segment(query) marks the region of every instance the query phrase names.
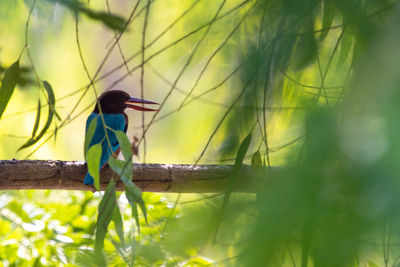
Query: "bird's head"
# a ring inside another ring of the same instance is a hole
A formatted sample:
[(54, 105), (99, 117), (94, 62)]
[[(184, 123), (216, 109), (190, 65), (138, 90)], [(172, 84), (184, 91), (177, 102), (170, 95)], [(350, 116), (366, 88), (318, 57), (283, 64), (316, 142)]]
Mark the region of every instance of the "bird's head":
[(159, 104), (154, 102), (132, 97), (127, 93), (123, 91), (119, 90), (114, 90), (105, 92), (100, 96), (93, 112), (97, 113), (101, 112), (98, 106), (100, 104), (102, 113), (107, 113), (113, 113), (111, 114), (124, 113), (125, 108), (131, 108), (136, 110), (145, 111), (157, 111), (157, 109), (146, 108), (138, 105), (134, 105), (135, 103), (144, 104)]

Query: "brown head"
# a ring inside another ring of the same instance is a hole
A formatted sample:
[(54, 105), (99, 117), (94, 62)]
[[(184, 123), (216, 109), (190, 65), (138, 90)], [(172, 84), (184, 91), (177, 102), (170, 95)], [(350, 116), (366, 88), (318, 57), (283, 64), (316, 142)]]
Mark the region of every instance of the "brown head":
[(129, 108), (141, 111), (157, 111), (157, 109), (152, 109), (143, 107), (138, 105), (133, 104), (159, 104), (154, 102), (132, 97), (127, 93), (121, 90), (113, 90), (109, 91), (103, 93), (98, 99), (98, 103), (97, 103), (93, 112), (99, 114), (100, 110), (98, 106), (100, 103), (101, 112), (105, 113), (113, 114), (124, 113), (125, 109)]

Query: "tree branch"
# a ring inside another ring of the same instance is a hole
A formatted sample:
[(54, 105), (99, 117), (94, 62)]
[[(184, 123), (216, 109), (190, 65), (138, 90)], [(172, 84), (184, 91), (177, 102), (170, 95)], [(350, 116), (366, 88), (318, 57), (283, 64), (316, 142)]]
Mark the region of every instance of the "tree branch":
[[(232, 166), (224, 165), (180, 165), (158, 164), (134, 164), (133, 177), (133, 182), (145, 192), (185, 192), (189, 193), (210, 192), (222, 192), (226, 190), (233, 168)], [(86, 163), (81, 161), (63, 161), (15, 160), (5, 160), (0, 162), (0, 190), (43, 189), (52, 189), (75, 190), (94, 191), (94, 187), (85, 185), (82, 182), (86, 173), (87, 169)], [(250, 166), (243, 166), (239, 180), (235, 191), (246, 192), (255, 192), (256, 184), (254, 177), (254, 172)], [(101, 187), (104, 189), (113, 176), (117, 181), (118, 177), (106, 166), (101, 171)], [(118, 180), (117, 190), (123, 190), (123, 183)], [(275, 172), (274, 168), (269, 172)]]

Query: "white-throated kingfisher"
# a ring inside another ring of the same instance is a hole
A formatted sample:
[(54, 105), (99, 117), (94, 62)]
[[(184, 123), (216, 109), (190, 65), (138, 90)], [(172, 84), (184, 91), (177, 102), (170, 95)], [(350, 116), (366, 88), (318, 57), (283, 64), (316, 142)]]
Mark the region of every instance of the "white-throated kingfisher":
[[(89, 148), (95, 144), (102, 143), (102, 152), (100, 162), (100, 168), (102, 168), (108, 160), (110, 156), (118, 150), (119, 144), (113, 131), (109, 129), (106, 130), (110, 142), (106, 141), (105, 131), (106, 127), (103, 125), (103, 121), (100, 114), (102, 113), (106, 126), (114, 130), (123, 131), (126, 133), (128, 128), (128, 117), (124, 110), (128, 108), (141, 111), (158, 111), (155, 109), (151, 109), (136, 105), (134, 105), (135, 103), (146, 104), (159, 104), (154, 102), (132, 97), (126, 92), (119, 90), (112, 90), (104, 93), (99, 97), (96, 105), (93, 111), (88, 118), (86, 124), (86, 133), (92, 120), (96, 119), (97, 123), (95, 131), (89, 145)], [(94, 182), (93, 178), (88, 171), (84, 179), (84, 184), (91, 186)]]

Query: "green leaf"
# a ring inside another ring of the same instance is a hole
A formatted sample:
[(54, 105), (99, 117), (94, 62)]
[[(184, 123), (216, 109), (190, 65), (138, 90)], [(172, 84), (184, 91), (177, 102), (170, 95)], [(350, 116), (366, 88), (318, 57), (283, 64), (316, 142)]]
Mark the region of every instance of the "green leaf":
[(262, 163), (261, 155), (259, 151), (256, 151), (253, 155), (251, 159), (251, 166), (255, 169), (259, 168), (263, 166), (263, 161)]
[(44, 88), (46, 91), (48, 99), (47, 100), (49, 108), (48, 109), (48, 115), (47, 120), (44, 126), (40, 132), (37, 136), (31, 138), (18, 149), (18, 151), (28, 147), (34, 144), (41, 139), (46, 132), (50, 126), (54, 116), (55, 112), (55, 98), (53, 90), (51, 86), (47, 81), (43, 81)]
[(112, 179), (108, 185), (103, 197), (99, 205), (98, 210), (98, 215), (96, 227), (95, 251), (100, 251), (103, 249), (105, 236), (108, 230), (108, 227), (113, 217), (115, 211), (116, 203), (116, 182)]
[(45, 89), (48, 96), (49, 113), (51, 109), (52, 112), (55, 112), (55, 96), (53, 90), (51, 86), (47, 81), (43, 81), (44, 89)]
[(36, 257), (34, 262), (32, 266), (33, 267), (42, 267), (43, 266), (40, 261), (40, 257)]
[(133, 186), (126, 186), (125, 188), (125, 192), (132, 209), (132, 214), (134, 217), (138, 228), (138, 232), (140, 232), (140, 228), (137, 205), (138, 206), (139, 206), (144, 216), (146, 224), (148, 223), (147, 218), (147, 211), (145, 205), (145, 204), (142, 198), (142, 194), (141, 190), (132, 183)]
[(252, 136), (252, 130), (243, 140), (240, 145), (237, 153), (234, 165), (233, 171), (232, 178), (228, 186), (227, 190), (224, 196), (223, 202), (221, 206), (221, 210), (218, 217), (217, 224), (215, 229), (214, 238), (214, 242), (216, 239), (217, 233), (225, 211), (229, 201), (231, 193), (235, 187), (238, 179), (238, 175), (244, 159), (250, 145)]
[[(75, 12), (82, 13), (91, 18), (95, 20), (97, 20), (103, 23), (104, 25), (113, 30), (119, 31), (119, 32), (123, 30), (126, 24), (127, 23), (125, 19), (117, 15), (111, 14), (107, 12), (101, 11), (95, 11), (88, 8), (78, 1), (74, 0), (59, 0), (58, 2), (74, 11)], [(53, 0), (48, 0), (51, 1), (55, 1)]]
[(112, 220), (113, 221), (118, 235), (121, 243), (123, 247), (125, 247), (124, 234), (123, 227), (123, 223), (122, 218), (118, 205), (115, 205), (114, 211), (113, 215)]
[(338, 68), (344, 64), (350, 53), (352, 47), (353, 41), (353, 36), (348, 28), (344, 28), (340, 46), (340, 54), (337, 67), (339, 67)]
[[(147, 224), (147, 213), (146, 209), (145, 204), (142, 198), (142, 193), (140, 189), (132, 182), (133, 170), (133, 163), (130, 161), (126, 162), (121, 160), (115, 159), (114, 157), (110, 156), (108, 163), (110, 167), (115, 173), (119, 175), (121, 180), (125, 186), (126, 195), (132, 208), (132, 213), (134, 217), (137, 212), (137, 207), (134, 205), (139, 205), (140, 208), (144, 216)], [(135, 218), (137, 225), (139, 222), (139, 220)], [(140, 226), (138, 226), (139, 230)]]
[(252, 132), (250, 132), (243, 140), (239, 147), (235, 160), (234, 167), (234, 171), (238, 171), (236, 170), (241, 167), (243, 162), (244, 157), (245, 157), (250, 144), (252, 136)]
[(5, 110), (8, 103), (13, 93), (17, 83), (20, 69), (19, 68), (19, 60), (13, 64), (6, 70), (1, 84), (0, 91), (0, 119)]
[(95, 132), (97, 125), (97, 120), (95, 117), (90, 123), (88, 129), (87, 128), (84, 144), (84, 156), (86, 160), (86, 158), (87, 152), (89, 148), (89, 146)]
[(107, 13), (109, 12), (98, 12), (88, 9), (83, 9), (79, 10), (84, 13), (89, 17), (95, 20), (101, 21), (104, 25), (113, 30), (115, 30), (121, 32), (124, 28), (126, 21), (125, 19), (119, 16), (112, 14)]
[(133, 163), (128, 161), (128, 162), (116, 159), (112, 156), (110, 156), (108, 160), (108, 163), (110, 167), (120, 178), (123, 182), (125, 185), (128, 181), (132, 182), (133, 170)]
[(295, 70), (300, 70), (304, 68), (310, 64), (315, 58), (317, 54), (317, 44), (313, 33), (311, 33), (306, 35), (299, 38), (296, 47), (293, 60), (293, 65)]
[(101, 142), (90, 147), (88, 151), (86, 160), (87, 160), (88, 171), (92, 177), (93, 175), (95, 188), (99, 191), (100, 189), (100, 163), (102, 151), (102, 147)]
[(320, 37), (320, 41), (323, 41), (328, 34), (329, 32), (329, 28), (330, 28), (334, 18), (335, 14), (335, 7), (332, 1), (328, 0), (325, 0), (323, 3), (323, 18), (322, 27), (323, 31), (321, 31)]
[(115, 130), (112, 132), (114, 132), (120, 145), (123, 156), (126, 161), (131, 160), (133, 154), (131, 144), (127, 136), (124, 132)]
[(131, 196), (129, 197), (128, 198), (128, 194), (126, 191), (126, 195), (128, 199), (131, 206), (132, 216), (134, 217), (135, 221), (138, 231), (138, 233), (140, 233), (140, 229), (139, 216), (138, 212), (137, 203), (133, 200)]
[(40, 120), (41, 112), (41, 103), (39, 98), (38, 104), (36, 117), (34, 127), (32, 133), (32, 138), (34, 138), (34, 136), (35, 136), (38, 129), (39, 124)]
[[(140, 208), (144, 216), (146, 224), (148, 224), (147, 215), (147, 210), (145, 204), (145, 203), (142, 198), (142, 196), (138, 202)], [(141, 191), (138, 187), (134, 187), (137, 188), (141, 193)]]

